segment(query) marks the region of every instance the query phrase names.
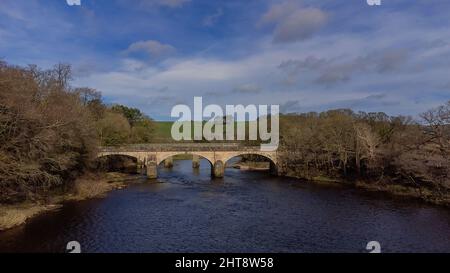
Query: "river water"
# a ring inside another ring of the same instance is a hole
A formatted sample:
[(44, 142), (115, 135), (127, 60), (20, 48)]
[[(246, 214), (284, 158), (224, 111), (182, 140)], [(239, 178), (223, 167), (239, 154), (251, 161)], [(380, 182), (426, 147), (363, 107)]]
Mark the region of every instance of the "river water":
[(369, 241), (379, 241), (382, 252), (450, 252), (450, 210), (407, 199), (398, 199), (384, 194), (370, 193), (348, 187), (316, 185), (289, 178), (274, 177), (264, 172), (247, 172), (227, 168), (224, 179), (211, 179), (209, 163), (202, 161), (200, 170), (196, 171), (191, 168), (191, 161), (179, 160), (171, 170), (160, 168), (158, 182), (149, 182), (139, 176), (127, 189), (112, 192), (105, 198), (65, 204), (60, 210), (45, 214), (31, 220), (25, 225), (0, 234), (0, 252), (64, 252), (67, 242), (75, 240), (80, 243), (83, 252), (367, 252), (366, 246)]

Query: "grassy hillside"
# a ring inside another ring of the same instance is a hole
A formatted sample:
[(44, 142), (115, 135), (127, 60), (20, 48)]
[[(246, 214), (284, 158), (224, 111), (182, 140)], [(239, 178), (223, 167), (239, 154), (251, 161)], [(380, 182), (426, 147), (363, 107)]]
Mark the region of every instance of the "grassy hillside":
[(159, 142), (163, 143), (164, 142), (168, 142), (172, 140), (171, 135), (171, 129), (173, 122), (167, 121), (158, 121), (157, 123), (156, 121), (155, 135), (154, 140), (155, 138), (155, 142)]
[[(156, 121), (156, 129), (155, 127), (153, 142), (156, 143), (161, 143), (172, 142), (174, 141), (171, 136), (171, 129), (174, 122), (170, 121)], [(238, 123), (239, 124), (245, 123), (246, 133), (248, 139), (248, 129), (250, 122), (235, 122), (235, 133), (236, 135)], [(191, 135), (193, 138), (194, 132), (194, 122), (191, 121)], [(226, 127), (224, 124), (224, 135), (226, 132)]]

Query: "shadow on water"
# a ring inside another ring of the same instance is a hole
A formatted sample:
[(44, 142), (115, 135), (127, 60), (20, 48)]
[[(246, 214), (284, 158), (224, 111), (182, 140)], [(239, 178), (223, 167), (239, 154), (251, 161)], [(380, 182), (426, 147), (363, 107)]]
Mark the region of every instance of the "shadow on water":
[(159, 179), (150, 183), (142, 177), (137, 179), (127, 189), (111, 192), (106, 198), (69, 203), (59, 210), (34, 218), (25, 225), (0, 234), (0, 252), (64, 252), (67, 241), (79, 241), (84, 252), (364, 252), (368, 241), (380, 241), (383, 252), (450, 252), (450, 210), (419, 203), (415, 201), (364, 192), (351, 188), (314, 185), (294, 179), (274, 177), (265, 172), (248, 172), (227, 168), (223, 179), (211, 179), (209, 162), (202, 161), (199, 170), (193, 170), (189, 160), (175, 161), (172, 169), (159, 168)]

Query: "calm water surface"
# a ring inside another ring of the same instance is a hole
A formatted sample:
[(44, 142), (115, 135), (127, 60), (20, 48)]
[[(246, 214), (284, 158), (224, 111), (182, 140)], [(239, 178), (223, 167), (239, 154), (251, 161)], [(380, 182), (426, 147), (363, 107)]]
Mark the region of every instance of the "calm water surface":
[(21, 227), (0, 233), (0, 252), (64, 252), (67, 241), (80, 241), (83, 252), (366, 252), (365, 247), (368, 241), (380, 241), (383, 252), (450, 252), (450, 210), (413, 201), (395, 198), (380, 194), (368, 193), (350, 188), (311, 185), (294, 179), (273, 177), (264, 172), (244, 172), (228, 168), (224, 179), (211, 180), (209, 165), (203, 161), (199, 171), (192, 170), (190, 161), (176, 161), (173, 170), (159, 169), (159, 183), (150, 183), (139, 177), (128, 189), (111, 192), (106, 198), (66, 204), (62, 209), (38, 217)]

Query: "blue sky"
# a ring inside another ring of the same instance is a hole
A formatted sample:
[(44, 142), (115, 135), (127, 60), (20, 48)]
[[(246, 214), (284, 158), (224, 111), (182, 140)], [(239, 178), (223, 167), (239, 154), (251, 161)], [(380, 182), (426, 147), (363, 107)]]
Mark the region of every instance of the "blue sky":
[(74, 71), (74, 86), (86, 86), (98, 89), (109, 103), (119, 103), (137, 107), (156, 119), (168, 119), (174, 104), (193, 104), (193, 96), (203, 96), (204, 103), (224, 104), (279, 104), (283, 112), (320, 111), (333, 108), (349, 108), (366, 111), (384, 111), (389, 114), (417, 114), (450, 100), (450, 0), (382, 0), (382, 6), (368, 6), (365, 0), (243, 0), (81, 0), (81, 6), (68, 6), (65, 0), (0, 0), (0, 57), (12, 64), (36, 64), (45, 68), (59, 62), (72, 63)]

